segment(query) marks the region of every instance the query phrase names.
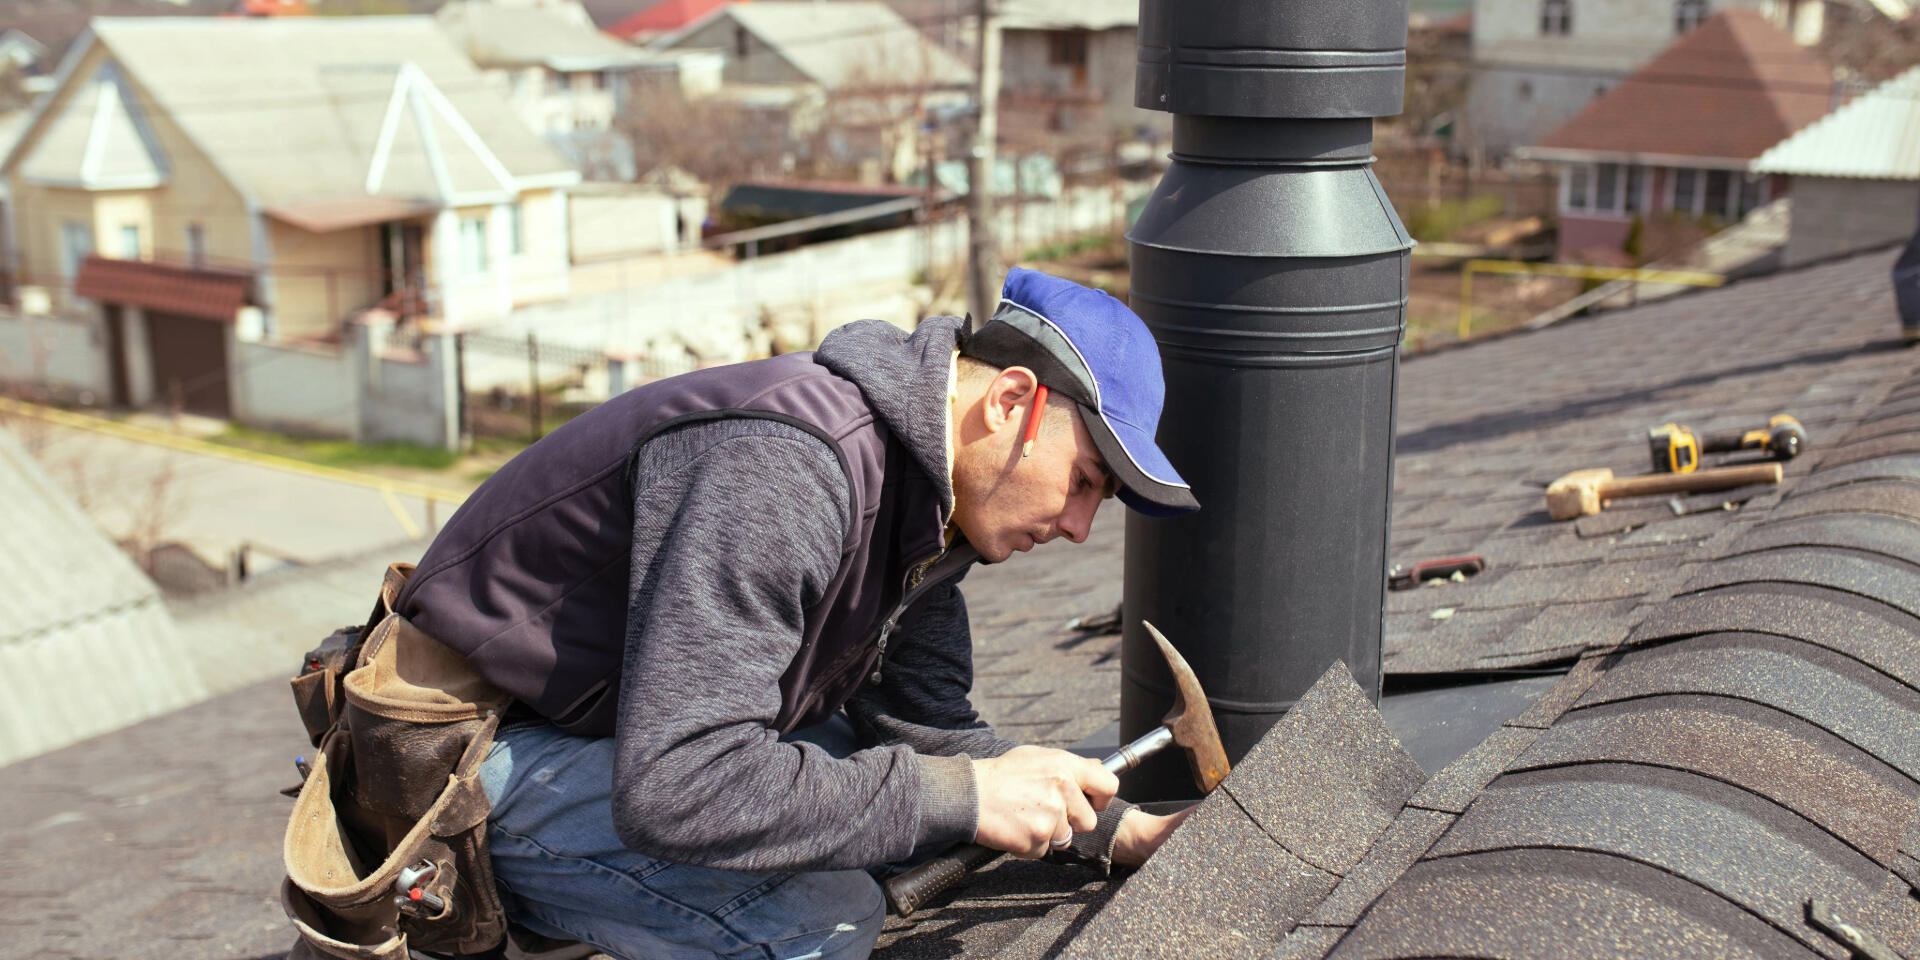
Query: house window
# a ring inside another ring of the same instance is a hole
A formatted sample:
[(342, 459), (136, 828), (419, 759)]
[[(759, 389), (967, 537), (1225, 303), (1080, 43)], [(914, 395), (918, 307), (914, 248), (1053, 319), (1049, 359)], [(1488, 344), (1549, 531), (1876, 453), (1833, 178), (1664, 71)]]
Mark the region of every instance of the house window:
[(1572, 14), (1571, 0), (1542, 0), (1540, 26), (1542, 35), (1567, 35), (1571, 34)]
[(1673, 180), (1673, 194), (1672, 209), (1678, 212), (1693, 213), (1699, 209), (1699, 171), (1687, 168), (1681, 168), (1674, 171)]
[(1630, 165), (1625, 168), (1626, 183), (1622, 198), (1624, 212), (1637, 213), (1643, 208), (1641, 200), (1645, 186), (1645, 167), (1638, 165)]
[(545, 72), (546, 92), (550, 95), (560, 95), (566, 93), (569, 85), (569, 78), (567, 74), (550, 69)]
[(120, 227), (119, 238), (120, 255), (122, 259), (135, 260), (139, 259), (141, 254), (140, 239), (140, 231), (138, 225), (130, 224), (124, 224)]
[(1584, 164), (1575, 164), (1568, 167), (1567, 184), (1567, 198), (1566, 205), (1568, 210), (1586, 210), (1589, 206), (1589, 192), (1591, 184), (1591, 167)]
[(66, 221), (61, 224), (61, 249), (63, 277), (69, 285), (76, 278), (81, 261), (94, 250), (94, 236), (92, 228), (88, 225), (80, 222)]
[(1070, 66), (1081, 67), (1086, 65), (1088, 57), (1088, 32), (1083, 30), (1069, 30), (1065, 31), (1053, 31), (1048, 34), (1049, 46), (1049, 64), (1056, 66)]
[(512, 254), (519, 255), (525, 253), (524, 208), (522, 202), (517, 200), (508, 207), (509, 219), (510, 250)]
[(1523, 102), (1532, 101), (1534, 94), (1534, 88), (1531, 80), (1521, 80), (1518, 85), (1517, 94), (1519, 99)]
[(1676, 3), (1675, 22), (1676, 34), (1684, 34), (1696, 27), (1706, 20), (1709, 14), (1707, 0), (1680, 0)]
[(186, 226), (186, 243), (188, 263), (196, 268), (205, 266), (206, 254), (205, 236), (203, 227), (198, 223)]
[(464, 218), (460, 221), (460, 266), (463, 275), (474, 275), (484, 273), (488, 268), (487, 231), (487, 222), (484, 217)]
[(1711, 170), (1706, 173), (1703, 208), (1705, 212), (1724, 219), (1729, 217), (1729, 209), (1737, 198), (1732, 194), (1733, 176), (1729, 170)]
[(736, 56), (743, 59), (749, 55), (749, 36), (744, 27), (736, 26), (734, 35)]
[(1619, 164), (1603, 163), (1596, 166), (1596, 185), (1594, 206), (1597, 210), (1610, 211), (1618, 209), (1618, 180), (1620, 169)]

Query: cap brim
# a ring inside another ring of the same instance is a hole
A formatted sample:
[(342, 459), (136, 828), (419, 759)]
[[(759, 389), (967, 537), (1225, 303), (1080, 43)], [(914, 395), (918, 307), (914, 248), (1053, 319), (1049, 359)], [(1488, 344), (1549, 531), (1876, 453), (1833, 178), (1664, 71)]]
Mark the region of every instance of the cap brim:
[(1110, 421), (1081, 404), (1082, 419), (1099, 453), (1120, 484), (1119, 499), (1131, 509), (1149, 517), (1172, 517), (1196, 511), (1200, 506), (1188, 485), (1181, 479), (1149, 433), (1127, 423)]

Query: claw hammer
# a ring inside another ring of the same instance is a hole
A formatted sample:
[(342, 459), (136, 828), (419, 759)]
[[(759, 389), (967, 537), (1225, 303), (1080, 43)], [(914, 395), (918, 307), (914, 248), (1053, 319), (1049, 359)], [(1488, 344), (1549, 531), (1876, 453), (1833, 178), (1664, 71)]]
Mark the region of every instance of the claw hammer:
[[(1186, 751), (1195, 780), (1203, 795), (1211, 792), (1231, 770), (1207, 700), (1190, 666), (1159, 630), (1149, 623), (1143, 623), (1167, 661), (1175, 682), (1175, 701), (1161, 725), (1101, 761), (1104, 768), (1116, 774), (1132, 770), (1147, 758), (1174, 744)], [(971, 843), (958, 845), (884, 882), (887, 903), (896, 915), (906, 917), (969, 873), (998, 859), (1004, 852)]]

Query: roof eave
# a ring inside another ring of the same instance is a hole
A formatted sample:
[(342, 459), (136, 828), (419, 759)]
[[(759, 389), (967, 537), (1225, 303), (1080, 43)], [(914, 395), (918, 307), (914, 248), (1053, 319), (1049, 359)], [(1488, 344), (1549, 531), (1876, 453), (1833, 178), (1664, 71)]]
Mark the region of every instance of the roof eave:
[(1716, 157), (1699, 157), (1638, 151), (1608, 150), (1562, 147), (1533, 146), (1516, 148), (1514, 152), (1517, 158), (1549, 162), (1572, 163), (1589, 163), (1598, 162), (1639, 164), (1649, 166), (1658, 166), (1751, 171), (1755, 162), (1751, 159)]

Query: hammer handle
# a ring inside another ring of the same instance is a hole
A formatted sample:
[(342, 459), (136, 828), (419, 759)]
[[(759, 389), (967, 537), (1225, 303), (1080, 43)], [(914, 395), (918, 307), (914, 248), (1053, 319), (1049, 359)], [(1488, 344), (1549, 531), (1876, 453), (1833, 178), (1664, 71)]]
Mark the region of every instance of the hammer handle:
[[(932, 898), (947, 889), (970, 873), (998, 859), (1003, 852), (972, 843), (955, 846), (885, 881), (883, 888), (890, 909), (898, 916), (908, 917)], [(1116, 774), (1132, 770), (1143, 760), (1174, 742), (1172, 731), (1164, 724), (1102, 760), (1103, 767)]]
[(1654, 474), (1606, 481), (1598, 489), (1602, 500), (1671, 493), (1728, 489), (1751, 484), (1780, 482), (1783, 475), (1782, 467), (1777, 462), (1731, 467), (1705, 469), (1683, 474)]

